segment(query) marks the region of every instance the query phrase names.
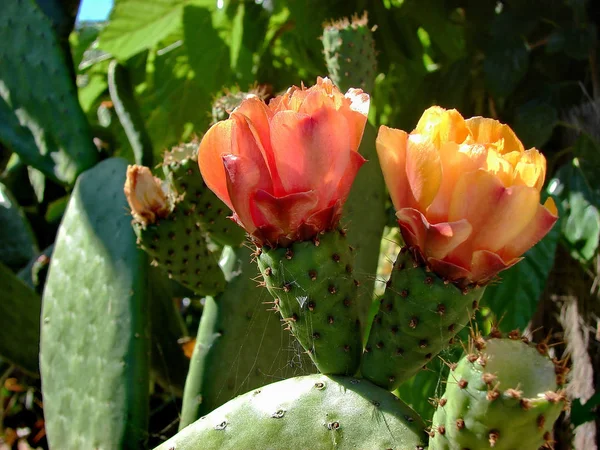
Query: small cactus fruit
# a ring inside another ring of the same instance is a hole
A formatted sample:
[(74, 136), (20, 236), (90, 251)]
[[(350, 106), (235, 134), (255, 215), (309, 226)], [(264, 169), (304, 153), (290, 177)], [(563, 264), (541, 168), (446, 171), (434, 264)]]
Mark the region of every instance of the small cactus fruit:
[(382, 387), (393, 390), (416, 373), (442, 350), (452, 343), (454, 336), (467, 325), (484, 291), (484, 287), (477, 287), (461, 289), (437, 276), (418, 261), (414, 254), (405, 247), (400, 252), (396, 261), (378, 312), (374, 319), (362, 360), (361, 371), (364, 377)]
[(164, 155), (163, 171), (180, 207), (192, 212), (192, 214), (211, 239), (222, 245), (239, 246), (243, 242), (245, 235), (244, 231), (228, 217), (232, 214), (230, 209), (207, 187), (202, 178), (197, 160), (197, 153), (200, 141), (193, 142), (175, 147)]
[(124, 190), (132, 212), (134, 230), (138, 238), (138, 244), (153, 258), (153, 264), (160, 266), (167, 271), (168, 275), (199, 295), (215, 295), (225, 288), (225, 279), (216, 259), (209, 250), (204, 234), (192, 208), (183, 203), (176, 203), (172, 206), (161, 185), (161, 181), (153, 176), (147, 167), (139, 166), (129, 166)]
[(263, 247), (257, 260), (267, 288), (274, 299), (274, 308), (279, 310), (284, 322), (311, 357), (320, 372), (327, 374), (340, 374), (353, 375), (358, 367), (362, 350), (359, 313), (357, 298), (358, 283), (353, 278), (353, 255), (343, 232), (337, 229), (318, 235), (314, 240), (297, 242), (287, 248), (275, 248)]
[(347, 377), (329, 377), (319, 374), (288, 379), (256, 389), (234, 399), (193, 423), (155, 450), (230, 449), (312, 449), (317, 450), (334, 449), (379, 449), (424, 450), (426, 437), (423, 421), (413, 410), (392, 394), (366, 381)]
[(334, 83), (344, 91), (351, 87), (361, 88), (368, 93), (372, 93), (375, 81), (377, 61), (372, 31), (368, 26), (368, 18), (366, 13), (361, 17), (355, 16), (350, 20), (346, 18), (332, 23), (325, 26), (322, 40), (324, 48), (325, 58), (330, 77)]
[(499, 450), (508, 449), (533, 450), (540, 448), (552, 448), (551, 430), (566, 402), (565, 396), (559, 389), (564, 380), (565, 367), (559, 362), (551, 360), (546, 353), (548, 347), (529, 345), (512, 333), (508, 339), (496, 338), (485, 340), (480, 337), (470, 346), (473, 351), (463, 357), (455, 368), (450, 373), (445, 392), (434, 415), (429, 444), (429, 450), (491, 449)]

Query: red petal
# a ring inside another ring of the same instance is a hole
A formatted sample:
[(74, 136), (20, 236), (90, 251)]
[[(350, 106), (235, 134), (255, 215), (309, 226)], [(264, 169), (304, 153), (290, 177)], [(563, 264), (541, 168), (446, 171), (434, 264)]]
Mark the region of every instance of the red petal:
[(358, 153), (356, 152), (350, 152), (350, 162), (347, 167), (345, 172), (340, 180), (334, 197), (340, 201), (343, 206), (349, 194), (358, 171), (367, 160)]
[(287, 235), (293, 235), (299, 227), (309, 216), (312, 209), (316, 206), (318, 200), (315, 191), (290, 194), (282, 197), (275, 197), (263, 190), (258, 190), (254, 199), (256, 206), (264, 218), (264, 222), (256, 223), (257, 226), (270, 225), (279, 228)]
[(319, 204), (326, 208), (332, 198), (341, 178), (349, 163), (350, 153), (348, 131), (348, 126), (344, 117), (331, 108), (322, 108), (312, 116), (286, 111), (276, 113), (271, 122), (271, 140), (278, 172), (285, 192), (273, 192), (277, 197), (290, 193), (314, 190), (318, 192)]
[(214, 125), (208, 130), (201, 141), (198, 153), (198, 161), (201, 173), (205, 183), (218, 197), (232, 209), (232, 205), (227, 188), (227, 184), (225, 172), (221, 155), (233, 153), (232, 146), (235, 121), (231, 120), (225, 120)]
[(254, 204), (254, 196), (258, 190), (271, 189), (271, 184), (268, 172), (265, 169), (261, 170), (252, 159), (244, 156), (228, 155), (223, 155), (223, 163), (225, 167), (228, 191), (232, 204), (232, 208), (237, 215), (240, 222), (248, 233), (252, 233), (256, 227), (255, 220), (256, 212), (256, 208)]
[(429, 258), (427, 261), (432, 271), (442, 278), (447, 279), (460, 284), (465, 280), (470, 279), (471, 273), (465, 268), (447, 261), (440, 260), (433, 258)]
[(501, 271), (507, 269), (518, 262), (523, 258), (516, 258), (506, 263), (498, 254), (484, 250), (480, 250), (473, 253), (471, 265), (471, 273), (470, 281), (480, 284), (484, 284), (489, 281)]

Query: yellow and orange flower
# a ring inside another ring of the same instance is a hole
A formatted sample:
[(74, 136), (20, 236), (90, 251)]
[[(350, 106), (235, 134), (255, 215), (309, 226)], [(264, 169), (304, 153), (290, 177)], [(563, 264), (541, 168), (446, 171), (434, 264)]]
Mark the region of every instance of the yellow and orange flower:
[(357, 172), (365, 161), (357, 151), (362, 137), (369, 106), (369, 96), (359, 89), (351, 89), (344, 95), (327, 79), (318, 78), (316, 85), (308, 89), (292, 87), (283, 95), (271, 100), (268, 106), (258, 98), (245, 99), (231, 114), (229, 119), (217, 123), (204, 136), (199, 149), (199, 165), (204, 180), (210, 189), (233, 210), (233, 219), (255, 238), (258, 243), (284, 247), (294, 241), (311, 239), (319, 232), (333, 228), (338, 223), (342, 208)]
[(539, 194), (545, 179), (546, 163), (544, 156), (534, 148), (526, 150), (510, 127), (492, 119), (476, 117), (466, 120), (455, 110), (431, 107), (423, 115), (412, 133), (382, 126), (377, 137), (377, 149), (382, 169), (394, 205), (404, 241), (427, 262), (430, 268), (441, 276), (463, 286), (474, 283), (485, 284), (499, 272), (517, 263), (521, 255), (543, 237), (558, 219), (556, 207), (551, 197), (541, 206)]

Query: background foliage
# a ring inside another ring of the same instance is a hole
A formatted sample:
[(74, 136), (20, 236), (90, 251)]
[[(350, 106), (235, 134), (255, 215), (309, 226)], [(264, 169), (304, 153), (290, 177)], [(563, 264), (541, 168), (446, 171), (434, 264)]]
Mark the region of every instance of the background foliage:
[[(513, 127), (526, 146), (542, 149), (548, 161), (547, 194), (556, 198), (561, 218), (554, 231), (528, 253), (523, 262), (502, 274), (504, 283), (488, 288), (478, 326), (487, 330), (499, 321), (501, 329), (526, 328), (548, 294), (549, 274), (564, 263), (575, 265), (581, 278), (596, 280), (600, 229), (600, 77), (598, 35), (600, 4), (591, 0), (255, 0), (117, 0), (107, 23), (78, 23), (71, 32), (76, 4), (37, 0), (36, 13), (40, 35), (0, 35), (0, 157), (1, 181), (13, 195), (0, 194), (0, 245), (5, 245), (14, 236), (7, 224), (25, 218), (30, 225), (31, 254), (2, 262), (18, 273), (32, 256), (54, 243), (55, 234), (77, 175), (97, 161), (116, 154), (134, 163), (137, 145), (151, 149), (155, 164), (166, 149), (203, 134), (211, 122), (211, 103), (225, 92), (261, 87), (264, 93), (275, 94), (294, 84), (310, 84), (327, 73), (320, 39), (323, 22), (366, 11), (375, 30), (378, 67), (369, 121), (411, 131), (424, 109), (434, 104), (457, 109), (466, 117), (480, 115), (497, 118)], [(8, 428), (16, 428), (26, 414), (41, 414), (22, 392), (38, 393), (35, 379), (23, 378), (19, 389), (2, 387), (0, 412)], [(429, 418), (427, 399), (439, 393), (442, 364), (419, 375), (400, 391), (407, 401)], [(137, 111), (134, 119), (141, 137), (138, 144), (122, 125), (110, 86), (109, 67), (118, 65), (127, 98)], [(46, 68), (10, 67), (3, 63), (25, 42), (46, 61)], [(589, 412), (599, 402), (597, 396), (576, 400), (578, 423), (593, 419)], [(46, 69), (54, 67), (63, 72), (61, 84), (47, 84)], [(45, 126), (43, 134), (24, 118), (23, 111), (36, 111), (36, 123)], [(64, 105), (66, 116), (58, 120), (52, 94)], [(66, 98), (75, 85), (79, 104), (69, 104)], [(597, 302), (597, 286), (592, 283), (587, 300)], [(52, 38), (62, 45), (62, 55), (49, 48)], [(27, 88), (20, 84), (25, 75), (38, 77)], [(569, 261), (554, 259), (558, 248), (564, 249)], [(20, 206), (20, 219), (9, 213), (14, 202)], [(582, 322), (593, 325), (593, 317), (582, 317)], [(31, 97), (40, 106), (31, 109)], [(600, 377), (595, 369), (594, 387)]]

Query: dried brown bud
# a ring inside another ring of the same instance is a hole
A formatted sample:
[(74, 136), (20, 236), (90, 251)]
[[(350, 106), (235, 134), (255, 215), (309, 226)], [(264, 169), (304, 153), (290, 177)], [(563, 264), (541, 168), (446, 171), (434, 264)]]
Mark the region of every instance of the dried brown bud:
[(166, 196), (162, 189), (160, 180), (153, 176), (149, 168), (143, 166), (133, 165), (129, 165), (127, 171), (127, 176), (124, 188), (124, 192), (131, 209), (132, 215), (136, 221), (145, 226), (156, 222), (157, 218), (165, 218), (169, 213), (169, 208)]

